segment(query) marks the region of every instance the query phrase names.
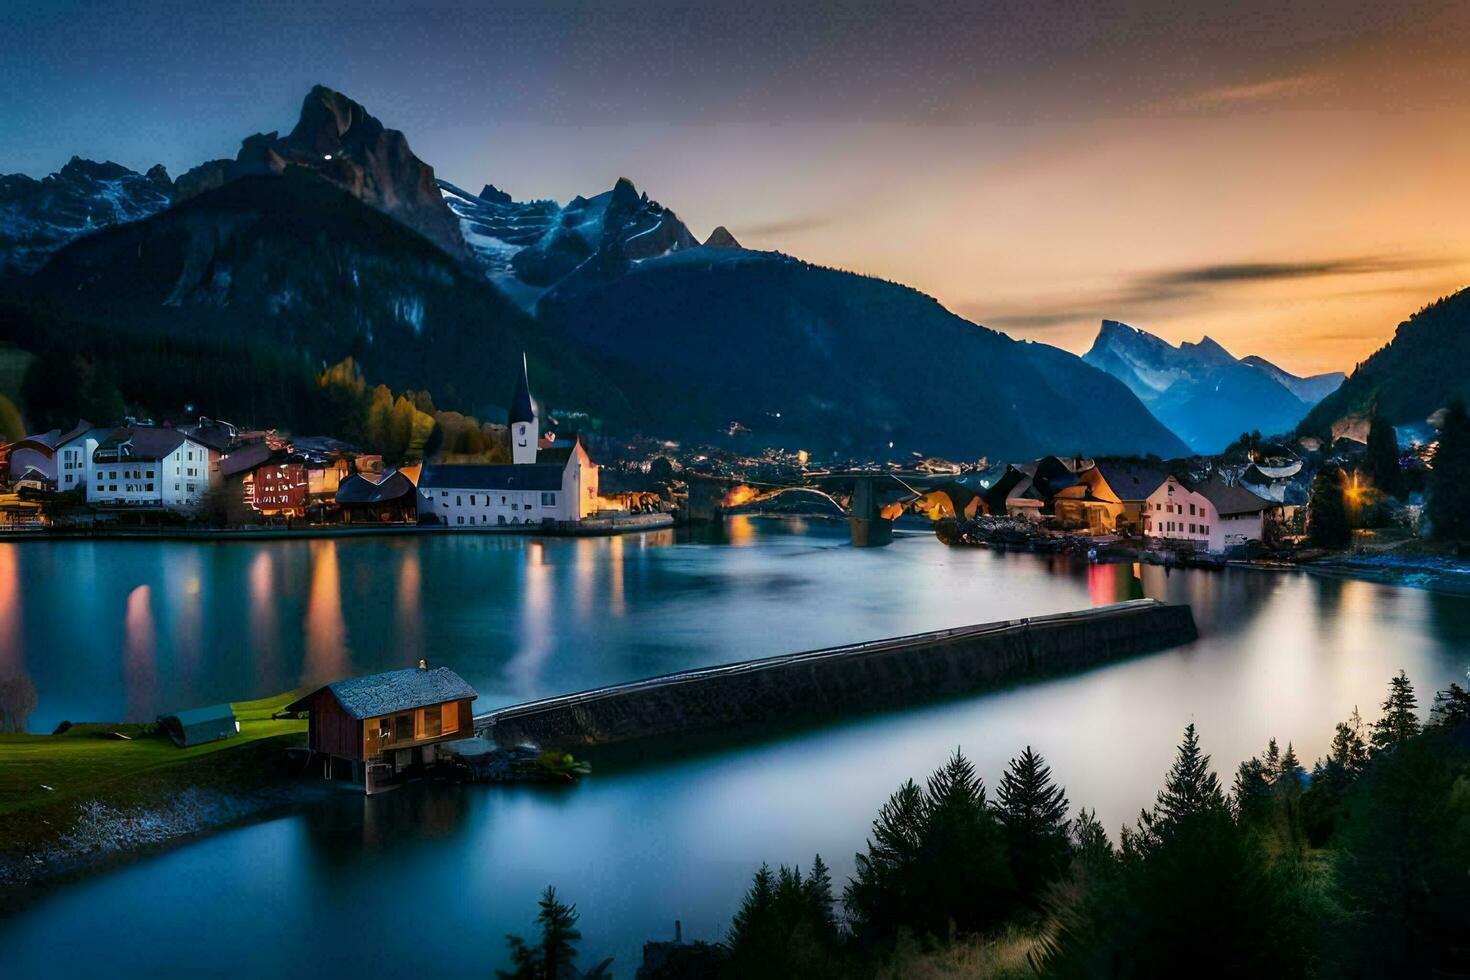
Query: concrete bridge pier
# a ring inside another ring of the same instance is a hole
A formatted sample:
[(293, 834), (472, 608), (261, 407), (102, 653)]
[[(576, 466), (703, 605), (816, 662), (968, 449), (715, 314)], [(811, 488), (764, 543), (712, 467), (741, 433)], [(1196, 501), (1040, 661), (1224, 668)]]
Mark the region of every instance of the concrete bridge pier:
[(688, 484), (688, 496), (683, 520), (687, 523), (713, 523), (721, 521), (724, 515), (721, 506), (729, 487), (724, 483), (711, 479), (689, 479)]
[(860, 478), (855, 481), (849, 517), (850, 539), (853, 545), (859, 547), (874, 547), (892, 543), (893, 522), (882, 517), (874, 480)]

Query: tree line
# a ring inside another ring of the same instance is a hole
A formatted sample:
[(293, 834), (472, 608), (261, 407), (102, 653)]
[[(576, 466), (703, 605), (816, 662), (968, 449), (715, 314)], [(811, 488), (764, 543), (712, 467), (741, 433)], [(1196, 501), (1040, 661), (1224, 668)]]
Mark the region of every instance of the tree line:
[[(1215, 771), (1194, 724), (1187, 726), (1157, 798), (1113, 842), (1091, 810), (1074, 811), (1041, 755), (1028, 746), (1010, 762), (992, 792), (959, 749), (922, 784), (907, 780), (884, 803), (840, 897), (820, 856), (808, 866), (757, 869), (722, 944), (690, 943), (638, 977), (646, 980), (943, 976), (1144, 977), (1198, 975), (1295, 977), (1464, 976), (1470, 972), (1470, 692), (1456, 683), (1435, 695), (1425, 723), (1410, 679), (1401, 671), (1391, 679), (1378, 721), (1367, 726), (1356, 710), (1336, 727), (1329, 752), (1308, 770), (1291, 744), (1271, 739), (1262, 753), (1240, 764), (1228, 789)], [(578, 976), (565, 915), (547, 909), (543, 896), (543, 941), (534, 947), (512, 936), (513, 980)], [(1008, 965), (982, 955), (962, 972), (936, 971), (927, 956), (962, 946), (986, 950), (1020, 935), (1024, 954)], [(586, 976), (609, 975), (606, 961)]]

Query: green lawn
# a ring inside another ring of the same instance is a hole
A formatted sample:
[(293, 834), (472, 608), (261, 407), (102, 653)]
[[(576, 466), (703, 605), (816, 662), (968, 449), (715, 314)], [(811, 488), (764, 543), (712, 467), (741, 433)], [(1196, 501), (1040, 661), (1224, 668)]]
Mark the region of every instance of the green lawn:
[[(78, 724), (61, 735), (0, 735), (0, 816), (86, 794), (106, 794), (141, 776), (215, 753), (228, 752), (264, 739), (303, 734), (308, 726), (305, 720), (272, 720), (270, 716), (295, 699), (297, 691), (269, 698), (232, 704), (242, 731), (234, 737), (188, 748), (179, 748), (163, 733), (145, 734), (143, 725)], [(113, 731), (132, 736), (128, 741), (107, 737)]]

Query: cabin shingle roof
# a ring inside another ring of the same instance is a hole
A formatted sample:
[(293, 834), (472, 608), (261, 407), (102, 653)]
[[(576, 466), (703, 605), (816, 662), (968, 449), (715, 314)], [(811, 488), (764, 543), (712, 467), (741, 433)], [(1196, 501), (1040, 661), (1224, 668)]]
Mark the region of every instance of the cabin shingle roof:
[[(407, 668), (338, 681), (326, 686), (345, 710), (356, 719), (361, 720), (451, 701), (477, 698), (476, 691), (454, 671), (443, 666), (429, 669)], [(310, 695), (288, 706), (288, 710), (299, 710), (309, 706)]]

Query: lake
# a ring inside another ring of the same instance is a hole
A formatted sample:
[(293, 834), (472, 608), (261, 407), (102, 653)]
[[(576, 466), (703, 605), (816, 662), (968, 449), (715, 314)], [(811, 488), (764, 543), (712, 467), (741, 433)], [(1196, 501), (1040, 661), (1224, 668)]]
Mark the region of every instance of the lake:
[(662, 530), (624, 538), (574, 539), (438, 535), (224, 543), (109, 541), (0, 543), (0, 670), (29, 673), (40, 695), (30, 729), (47, 732), (61, 720), (152, 719), (158, 712), (264, 695), (345, 675), (409, 665), (421, 655), (457, 670), (481, 693), (476, 709), (694, 666), (906, 633), (1053, 612), (1145, 596), (1192, 604), (1201, 636), (1194, 644), (1044, 683), (737, 744), (593, 754), (594, 774), (574, 787), (413, 786), (370, 800), (349, 795), (296, 814), (221, 833), (59, 889), (0, 923), (0, 976), (409, 972), (429, 960), (438, 970), (486, 975), (504, 963), (504, 932), (529, 930), (539, 890), (551, 883), (582, 912), (584, 964), (613, 955), (615, 976), (632, 977), (643, 940), (669, 938), (677, 917), (687, 938), (718, 939), (759, 863), (806, 863), (819, 851), (842, 882), (880, 804), (907, 777), (921, 778), (961, 745), (990, 784), (1027, 743), (1044, 755), (1075, 806), (1093, 807), (1112, 832), (1152, 801), (1185, 724), (1195, 722), (1224, 782), (1274, 734), (1311, 764), (1355, 704), (1371, 722), (1391, 673), (1406, 668), (1426, 710), (1434, 692), (1470, 669), (1470, 598), (1362, 582), (1256, 570), (1184, 571), (945, 547), (928, 535), (900, 535), (889, 548), (853, 549), (841, 522), (734, 518), (713, 535)]

